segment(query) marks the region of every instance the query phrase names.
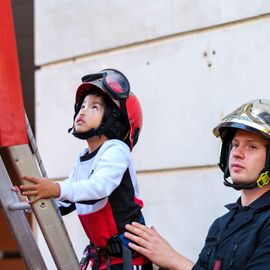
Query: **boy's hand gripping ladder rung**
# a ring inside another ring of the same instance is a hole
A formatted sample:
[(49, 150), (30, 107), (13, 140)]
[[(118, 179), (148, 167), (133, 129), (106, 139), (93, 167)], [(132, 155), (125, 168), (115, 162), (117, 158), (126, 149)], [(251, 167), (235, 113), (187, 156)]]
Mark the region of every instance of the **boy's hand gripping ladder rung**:
[[(69, 270), (79, 269), (79, 263), (74, 250), (61, 216), (61, 215), (53, 199), (42, 199), (32, 205), (32, 209), (53, 258), (56, 266), (58, 270), (65, 269)], [(43, 177), (47, 177), (33, 134), (27, 117), (25, 114), (26, 120), (28, 137), (36, 160), (34, 158), (29, 145), (19, 145), (7, 147), (7, 150), (9, 158), (12, 163), (19, 178), (28, 175), (39, 178)], [(25, 203), (13, 202), (8, 205), (9, 211), (18, 212), (13, 210), (19, 210), (27, 208)], [(27, 182), (24, 179), (23, 182)]]

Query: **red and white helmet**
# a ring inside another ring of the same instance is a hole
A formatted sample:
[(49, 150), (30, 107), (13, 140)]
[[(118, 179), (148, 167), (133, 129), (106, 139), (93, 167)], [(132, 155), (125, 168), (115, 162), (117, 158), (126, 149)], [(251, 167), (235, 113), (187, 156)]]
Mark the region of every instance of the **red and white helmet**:
[[(128, 80), (124, 74), (117, 70), (113, 69), (105, 69), (98, 73), (86, 75), (82, 78), (82, 84), (78, 87), (75, 98), (75, 111), (74, 120), (79, 111), (82, 103), (83, 97), (93, 89), (97, 89), (103, 93), (112, 101), (116, 110), (111, 112), (109, 118), (104, 120), (98, 128), (87, 131), (83, 133), (78, 133), (74, 130), (73, 134), (77, 137), (83, 139), (87, 139), (93, 136), (104, 134), (108, 136), (108, 134), (114, 134), (114, 137), (122, 140), (128, 144), (131, 150), (137, 142), (142, 128), (143, 116), (140, 102), (134, 93), (130, 91), (130, 85)], [(123, 134), (123, 130), (125, 130), (125, 134)], [(122, 122), (122, 125), (118, 122)]]

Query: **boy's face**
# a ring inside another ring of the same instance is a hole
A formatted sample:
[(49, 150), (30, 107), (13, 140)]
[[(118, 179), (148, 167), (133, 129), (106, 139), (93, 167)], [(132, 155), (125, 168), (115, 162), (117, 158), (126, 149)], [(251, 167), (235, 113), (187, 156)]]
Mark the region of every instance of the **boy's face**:
[(232, 149), (230, 153), (229, 160), (229, 168), (232, 181), (237, 184), (246, 184), (254, 182), (259, 178), (259, 172), (263, 169), (265, 165), (266, 155), (266, 147), (269, 142), (261, 136), (257, 134), (243, 130), (238, 129), (232, 141)]
[(75, 129), (77, 133), (85, 132), (93, 128), (97, 128), (100, 124), (102, 120), (104, 113), (104, 105), (102, 97), (92, 94), (88, 94), (85, 98), (81, 106), (80, 110), (75, 119), (74, 124)]

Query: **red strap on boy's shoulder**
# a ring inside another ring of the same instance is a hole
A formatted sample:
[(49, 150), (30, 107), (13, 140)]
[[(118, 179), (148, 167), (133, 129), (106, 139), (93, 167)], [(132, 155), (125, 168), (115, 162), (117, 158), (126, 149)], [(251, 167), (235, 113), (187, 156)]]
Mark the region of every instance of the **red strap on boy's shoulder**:
[(20, 144), (26, 144), (28, 143), (25, 119), (24, 109), (21, 85), (17, 52), (11, 5), (9, 0), (1, 0), (0, 3), (0, 76), (0, 147), (5, 146), (10, 146)]

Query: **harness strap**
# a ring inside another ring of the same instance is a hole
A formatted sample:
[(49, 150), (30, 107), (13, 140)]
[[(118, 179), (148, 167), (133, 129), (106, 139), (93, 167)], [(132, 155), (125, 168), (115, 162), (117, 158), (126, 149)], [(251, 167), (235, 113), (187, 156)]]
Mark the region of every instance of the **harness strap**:
[(100, 266), (101, 256), (105, 258), (106, 260), (106, 270), (110, 270), (110, 266), (111, 256), (117, 255), (121, 254), (121, 256), (123, 259), (123, 270), (132, 270), (132, 254), (131, 250), (119, 241), (118, 243), (113, 243), (113, 244), (103, 248), (95, 247), (95, 246), (91, 244), (87, 246), (86, 247), (84, 251), (83, 256), (80, 262), (80, 269), (82, 270), (86, 270), (90, 262), (91, 262), (91, 264), (92, 270), (98, 270)]
[(100, 257), (98, 253), (98, 249), (96, 248), (92, 245), (87, 245), (85, 249), (84, 250), (82, 258), (80, 262), (80, 269), (82, 270), (86, 270), (90, 262), (93, 264), (93, 270), (95, 266), (96, 267), (98, 267), (95, 269), (98, 269), (100, 262)]
[(126, 247), (123, 243), (122, 245), (122, 249), (123, 265), (123, 270), (132, 270), (132, 253), (130, 249), (131, 248)]
[[(92, 270), (99, 270), (101, 259), (101, 257), (105, 258), (106, 262), (106, 270), (110, 270), (111, 257), (123, 258), (123, 270), (132, 270), (133, 268), (132, 262), (132, 258), (139, 256), (139, 254), (131, 250), (128, 246), (129, 239), (125, 238), (123, 232), (115, 235), (111, 237), (108, 241), (106, 246), (97, 247), (92, 244), (88, 245), (85, 249), (80, 264), (80, 269), (85, 270), (91, 261)], [(143, 224), (145, 224), (142, 214), (140, 213), (136, 219), (133, 219)]]

